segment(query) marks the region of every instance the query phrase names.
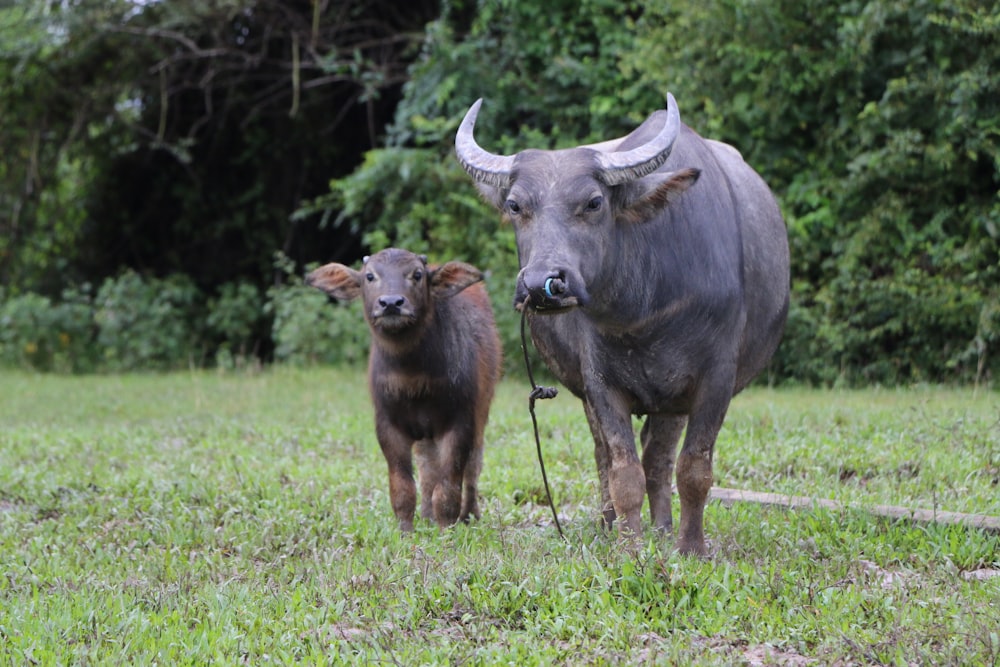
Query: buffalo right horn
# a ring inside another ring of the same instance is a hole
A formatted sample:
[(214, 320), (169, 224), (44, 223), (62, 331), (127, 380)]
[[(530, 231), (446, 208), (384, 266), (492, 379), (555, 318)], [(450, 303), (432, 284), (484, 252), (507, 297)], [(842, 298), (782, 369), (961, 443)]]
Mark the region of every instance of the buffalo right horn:
[(479, 98), (470, 108), (466, 114), (458, 130), (455, 141), (455, 148), (457, 157), (461, 165), (474, 180), (501, 189), (505, 189), (510, 186), (511, 173), (513, 166), (514, 156), (505, 156), (492, 154), (480, 147), (474, 139), (473, 132), (476, 119), (483, 100)]
[(597, 157), (600, 168), (600, 179), (608, 185), (613, 186), (639, 179), (655, 171), (668, 159), (680, 129), (680, 117), (676, 102), (672, 94), (668, 93), (666, 105), (667, 109), (667, 117), (659, 133), (645, 144), (628, 151), (612, 153), (599, 153)]

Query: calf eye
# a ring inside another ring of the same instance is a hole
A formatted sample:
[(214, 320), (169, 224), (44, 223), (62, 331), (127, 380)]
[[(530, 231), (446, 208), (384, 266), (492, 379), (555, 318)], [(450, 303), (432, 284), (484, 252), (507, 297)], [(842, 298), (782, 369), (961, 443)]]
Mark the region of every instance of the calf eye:
[(370, 272), (368, 272), (365, 277), (368, 282), (373, 282), (375, 278), (374, 274)]
[(422, 279), (423, 275), (420, 269), (413, 272), (413, 281), (418, 282)]
[(603, 196), (595, 196), (588, 201), (586, 206), (586, 210), (591, 212), (599, 210), (602, 206), (603, 202)]
[(515, 201), (511, 199), (508, 199), (505, 204), (507, 211), (512, 214), (516, 215), (521, 213), (521, 208), (519, 204)]

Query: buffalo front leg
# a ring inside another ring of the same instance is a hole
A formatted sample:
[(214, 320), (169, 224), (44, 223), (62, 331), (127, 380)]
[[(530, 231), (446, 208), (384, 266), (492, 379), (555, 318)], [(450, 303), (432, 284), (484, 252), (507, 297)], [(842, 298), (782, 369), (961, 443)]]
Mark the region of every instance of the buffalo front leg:
[(644, 423), (640, 437), (643, 449), (642, 460), (646, 481), (646, 490), (650, 505), (651, 520), (654, 527), (668, 535), (672, 530), (672, 486), (676, 446), (687, 420), (686, 415), (649, 415)]
[(631, 422), (631, 414), (625, 402), (617, 394), (603, 387), (598, 391), (587, 393), (588, 415), (592, 415), (591, 428), (596, 443), (603, 441), (606, 445), (608, 460), (607, 485), (614, 513), (619, 520), (619, 531), (624, 534), (641, 535), (641, 509), (645, 494), (645, 475), (636, 451), (634, 434)]
[(411, 449), (414, 443), (402, 431), (391, 424), (377, 420), (376, 435), (388, 466), (390, 499), (393, 511), (398, 521), (400, 530), (404, 532), (412, 532), (414, 515), (416, 506), (416, 485), (413, 477), (412, 456)]
[(707, 554), (703, 525), (703, 514), (708, 495), (713, 482), (713, 453), (716, 440), (726, 413), (731, 395), (732, 384), (728, 383), (728, 389), (713, 394), (704, 393), (693, 407), (683, 445), (677, 458), (676, 467), (677, 484), (681, 507), (680, 524), (677, 543), (679, 553), (703, 557)]

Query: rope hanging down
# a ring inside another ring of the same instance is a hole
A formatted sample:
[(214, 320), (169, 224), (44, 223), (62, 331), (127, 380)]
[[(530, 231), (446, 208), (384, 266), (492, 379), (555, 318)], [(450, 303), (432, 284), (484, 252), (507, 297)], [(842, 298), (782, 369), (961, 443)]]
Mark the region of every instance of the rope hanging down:
[(559, 521), (556, 508), (553, 501), (545, 469), (540, 441), (538, 426), (534, 408), (536, 399), (552, 399), (558, 394), (555, 387), (537, 385), (534, 380), (526, 341), (525, 326), (526, 313), (529, 307), (530, 297), (523, 302), (521, 309), (521, 320), (520, 329), (522, 348), (524, 355), (525, 366), (532, 389), (529, 395), (529, 411), (533, 426), (537, 455), (543, 479), (544, 487), (557, 531), (562, 539), (568, 541), (563, 532)]

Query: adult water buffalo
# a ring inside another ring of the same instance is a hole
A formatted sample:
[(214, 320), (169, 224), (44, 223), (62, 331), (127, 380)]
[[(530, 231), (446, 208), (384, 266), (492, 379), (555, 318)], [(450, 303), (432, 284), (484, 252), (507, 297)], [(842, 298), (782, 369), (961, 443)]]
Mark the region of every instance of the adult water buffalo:
[[(671, 490), (677, 440), (687, 425), (684, 442), (675, 464), (681, 508), (677, 549), (684, 554), (706, 555), (702, 513), (713, 479), (713, 449), (731, 399), (766, 366), (779, 342), (787, 315), (789, 292), (789, 259), (786, 229), (772, 193), (734, 147), (703, 138), (681, 122), (675, 100), (668, 93), (666, 106), (624, 138), (563, 150), (526, 150), (511, 156), (492, 155), (477, 144), (472, 133), (482, 100), (470, 107), (456, 135), (456, 156), (485, 196), (514, 227), (521, 269), (516, 284), (515, 307), (527, 308), (532, 339), (552, 372), (582, 401), (594, 440), (605, 522), (610, 527), (618, 516), (624, 532), (641, 533), (640, 509), (647, 493), (654, 527), (669, 533), (672, 529)], [(631, 414), (647, 415), (641, 431), (642, 459), (637, 456)]]

